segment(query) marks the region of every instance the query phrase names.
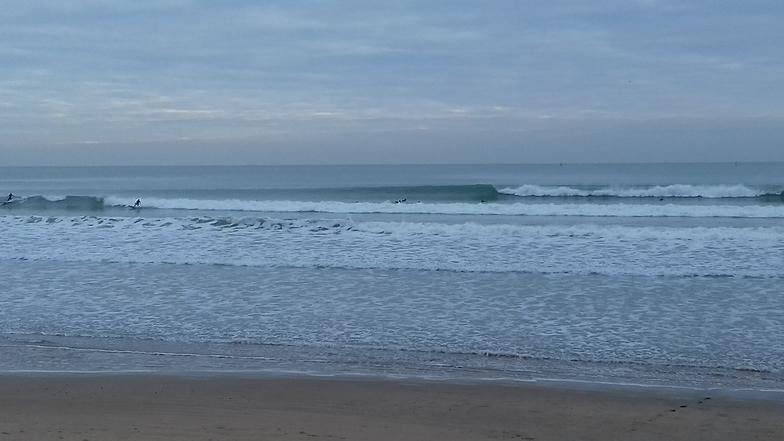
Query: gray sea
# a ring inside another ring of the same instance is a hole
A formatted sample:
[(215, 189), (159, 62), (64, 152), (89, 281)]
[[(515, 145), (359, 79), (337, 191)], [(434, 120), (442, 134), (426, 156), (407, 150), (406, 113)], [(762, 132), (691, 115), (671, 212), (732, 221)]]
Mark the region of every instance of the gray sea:
[(556, 381), (761, 391), (784, 389), (784, 163), (730, 164), (494, 165), (450, 166), (71, 167), (0, 167), (0, 189), (16, 196), (0, 207), (0, 269), (0, 372), (121, 372), (351, 375), (435, 379)]

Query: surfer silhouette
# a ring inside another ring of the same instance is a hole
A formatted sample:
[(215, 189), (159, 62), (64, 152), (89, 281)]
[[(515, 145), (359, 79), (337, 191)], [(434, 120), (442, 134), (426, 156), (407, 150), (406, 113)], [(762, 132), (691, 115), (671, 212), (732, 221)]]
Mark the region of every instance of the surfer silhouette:
[(9, 193), (9, 195), (7, 199), (7, 201), (11, 201), (14, 197), (15, 196), (11, 193)]
[(133, 206), (135, 207), (139, 207), (141, 204), (141, 203), (140, 199), (137, 199)]

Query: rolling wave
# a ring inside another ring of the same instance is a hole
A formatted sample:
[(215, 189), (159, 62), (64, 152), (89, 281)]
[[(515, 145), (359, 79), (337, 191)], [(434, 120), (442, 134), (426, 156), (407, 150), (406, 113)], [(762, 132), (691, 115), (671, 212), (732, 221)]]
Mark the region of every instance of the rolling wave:
[(476, 184), (472, 185), (438, 185), (416, 186), (388, 186), (316, 189), (306, 189), (298, 190), (300, 194), (314, 195), (320, 200), (363, 201), (376, 202), (405, 200), (409, 202), (419, 201), (424, 202), (463, 202), (470, 203), (495, 201), (501, 196), (496, 187), (488, 184)]
[[(551, 199), (555, 202), (578, 198), (588, 202), (592, 200), (655, 199), (677, 200), (704, 199), (730, 199), (766, 203), (784, 202), (784, 188), (771, 186), (755, 187), (744, 185), (689, 185), (683, 184), (621, 187), (605, 186), (546, 186), (531, 184), (515, 186), (496, 186), (488, 184), (469, 185), (353, 187), (339, 188), (255, 189), (237, 189), (188, 191), (176, 193), (164, 192), (158, 195), (150, 194), (143, 198), (145, 207), (184, 209), (204, 209), (255, 210), (252, 206), (264, 207), (260, 211), (268, 211), (268, 204), (340, 204), (377, 204), (382, 205), (391, 203), (452, 204), (511, 203), (523, 201), (528, 198)], [(87, 195), (58, 196), (36, 195), (20, 197), (2, 204), (2, 208), (55, 209), (97, 211), (109, 208), (127, 208), (137, 197)]]

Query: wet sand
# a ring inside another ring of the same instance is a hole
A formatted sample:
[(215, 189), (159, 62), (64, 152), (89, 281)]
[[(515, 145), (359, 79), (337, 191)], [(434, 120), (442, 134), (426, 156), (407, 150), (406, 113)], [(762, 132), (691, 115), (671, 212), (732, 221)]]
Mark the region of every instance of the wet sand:
[(686, 397), (651, 391), (603, 391), (485, 383), (465, 384), (401, 381), (301, 378), (258, 378), (212, 377), (202, 378), (132, 375), (110, 376), (46, 376), (0, 375), (0, 440), (274, 440), (488, 440), (492, 439), (553, 440), (784, 440), (784, 402), (697, 395)]

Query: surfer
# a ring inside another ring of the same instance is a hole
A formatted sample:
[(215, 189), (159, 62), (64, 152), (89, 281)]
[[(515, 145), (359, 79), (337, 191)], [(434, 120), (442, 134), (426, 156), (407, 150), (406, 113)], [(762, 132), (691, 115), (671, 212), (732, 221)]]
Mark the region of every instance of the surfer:
[(140, 199), (137, 199), (133, 206), (136, 207), (140, 207), (141, 203)]
[(11, 193), (9, 193), (9, 195), (7, 199), (7, 202), (12, 200), (14, 197), (15, 196)]

